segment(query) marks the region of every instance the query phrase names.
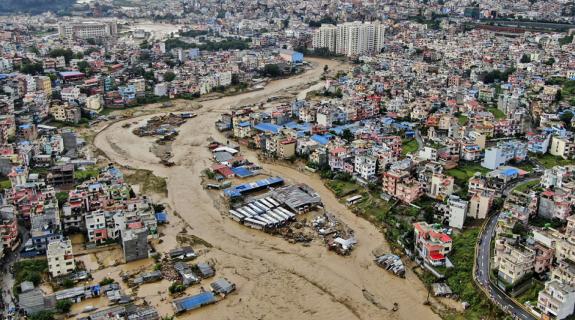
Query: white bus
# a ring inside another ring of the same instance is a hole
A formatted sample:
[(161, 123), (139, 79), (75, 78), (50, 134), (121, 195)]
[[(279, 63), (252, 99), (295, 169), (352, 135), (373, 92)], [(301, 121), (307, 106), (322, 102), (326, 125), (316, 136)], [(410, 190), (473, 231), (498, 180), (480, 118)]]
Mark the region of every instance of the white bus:
[(349, 206), (354, 204), (362, 200), (363, 197), (360, 195), (355, 195), (357, 196), (353, 196), (346, 199), (346, 204)]

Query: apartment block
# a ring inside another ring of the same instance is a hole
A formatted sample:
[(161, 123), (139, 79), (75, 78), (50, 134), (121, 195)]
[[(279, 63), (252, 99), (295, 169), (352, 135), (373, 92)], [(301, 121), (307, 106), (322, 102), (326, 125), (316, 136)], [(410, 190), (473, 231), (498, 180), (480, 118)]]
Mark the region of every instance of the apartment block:
[(545, 287), (544, 290), (540, 291), (538, 297), (537, 305), (543, 314), (547, 315), (559, 320), (564, 319), (573, 314), (575, 305), (575, 287), (565, 283), (556, 280), (552, 280), (545, 283)]
[(502, 250), (495, 250), (494, 264), (498, 269), (498, 277), (502, 280), (509, 284), (513, 284), (524, 277), (531, 273), (533, 270), (535, 258), (535, 252), (533, 249), (520, 245), (516, 246), (508, 243), (505, 243)]
[(71, 240), (57, 240), (49, 243), (47, 249), (47, 254), (48, 268), (50, 273), (52, 277), (57, 277), (69, 274), (74, 271), (76, 267), (75, 264)]

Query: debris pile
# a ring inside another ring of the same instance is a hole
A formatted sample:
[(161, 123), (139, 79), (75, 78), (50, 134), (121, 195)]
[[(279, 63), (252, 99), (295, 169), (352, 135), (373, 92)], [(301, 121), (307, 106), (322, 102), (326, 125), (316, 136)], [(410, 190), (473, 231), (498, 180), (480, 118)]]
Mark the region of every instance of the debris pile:
[(402, 261), (399, 256), (392, 254), (386, 254), (376, 257), (375, 261), (377, 265), (402, 278), (405, 277), (405, 267)]
[(357, 242), (354, 236), (354, 231), (336, 219), (334, 215), (325, 211), (323, 215), (315, 217), (312, 221), (312, 225), (315, 230), (324, 240), (329, 249), (341, 255), (346, 255), (350, 254)]
[(164, 115), (154, 116), (146, 122), (146, 124), (133, 130), (133, 133), (140, 137), (147, 136), (170, 136), (177, 135), (177, 131), (176, 128), (180, 126), (186, 122), (185, 118), (180, 115), (171, 113)]

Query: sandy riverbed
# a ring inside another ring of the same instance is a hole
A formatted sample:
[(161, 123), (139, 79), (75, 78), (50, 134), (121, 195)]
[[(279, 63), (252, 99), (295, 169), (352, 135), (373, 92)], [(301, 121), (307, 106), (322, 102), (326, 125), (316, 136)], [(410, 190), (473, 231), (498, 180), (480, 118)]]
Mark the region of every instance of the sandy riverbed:
[[(167, 201), (191, 227), (191, 233), (211, 243), (214, 247), (206, 251), (205, 257), (216, 261), (217, 274), (237, 283), (238, 292), (220, 303), (186, 314), (177, 318), (213, 319), (440, 319), (425, 305), (426, 289), (415, 275), (408, 271), (406, 279), (398, 279), (374, 265), (372, 251), (387, 247), (384, 236), (370, 223), (354, 215), (332, 195), (317, 176), (279, 165), (263, 164), (265, 171), (285, 177), (289, 182), (305, 182), (320, 194), (327, 210), (334, 213), (357, 233), (359, 244), (350, 256), (342, 257), (328, 251), (317, 242), (307, 247), (297, 244), (291, 244), (280, 238), (246, 228), (223, 216), (217, 208), (218, 199), (200, 187), (200, 172), (211, 164), (207, 143), (210, 139), (223, 140), (222, 135), (215, 130), (214, 123), (220, 113), (238, 105), (258, 102), (293, 87), (318, 80), (326, 63), (332, 71), (345, 67), (336, 61), (315, 59), (316, 68), (293, 78), (270, 82), (264, 90), (203, 102), (196, 118), (190, 120), (180, 128), (180, 134), (173, 144), (173, 160), (177, 165), (170, 168), (158, 164), (158, 159), (150, 152), (151, 140), (137, 137), (121, 126), (126, 122), (133, 122), (133, 119), (115, 123), (98, 134), (94, 142), (112, 161), (131, 167), (151, 170), (157, 175), (167, 177), (169, 194)], [(397, 312), (390, 311), (396, 301), (400, 305)], [(152, 297), (159, 289), (155, 286), (148, 294)], [(255, 154), (247, 152), (247, 156), (255, 161)], [(140, 288), (138, 296), (146, 296), (142, 292), (145, 288)], [(147, 114), (137, 120), (151, 117)]]

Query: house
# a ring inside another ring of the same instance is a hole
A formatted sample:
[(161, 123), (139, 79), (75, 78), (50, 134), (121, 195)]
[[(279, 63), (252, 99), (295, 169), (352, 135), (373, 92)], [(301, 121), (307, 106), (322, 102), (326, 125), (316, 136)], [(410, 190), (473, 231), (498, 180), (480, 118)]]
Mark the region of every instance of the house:
[(236, 286), (225, 278), (221, 278), (210, 284), (211, 287), (213, 291), (219, 294), (223, 294), (226, 295), (231, 293), (236, 290)]
[(446, 255), (452, 250), (452, 240), (450, 236), (445, 233), (441, 228), (435, 225), (431, 225), (424, 222), (413, 223), (415, 236), (415, 249), (416, 253), (424, 262), (434, 266), (441, 266), (445, 265), (447, 259)]
[(477, 192), (472, 195), (469, 204), (469, 209), (468, 216), (477, 219), (484, 219), (486, 218), (493, 203), (494, 197), (492, 193), (485, 191), (480, 191), (482, 192)]
[(174, 269), (178, 272), (182, 280), (182, 283), (186, 286), (200, 282), (200, 278), (196, 276), (189, 265), (185, 263), (180, 261), (181, 262), (176, 262), (174, 265)]
[(188, 246), (184, 247), (175, 249), (169, 251), (168, 256), (173, 260), (181, 260), (183, 261), (192, 259), (196, 257), (197, 257), (197, 255), (193, 249), (192, 247)]
[(575, 142), (573, 139), (569, 139), (565, 137), (553, 136), (551, 139), (551, 144), (548, 152), (552, 155), (561, 157), (564, 159), (573, 159), (575, 156)]
[(485, 156), (483, 161), (481, 164), (483, 167), (494, 170), (512, 160), (520, 162), (526, 159), (527, 153), (527, 145), (519, 141), (513, 140), (498, 143), (496, 147), (491, 147), (485, 150)]
[(93, 243), (99, 244), (103, 244), (108, 238), (108, 231), (106, 226), (106, 222), (105, 213), (102, 211), (93, 211), (85, 215), (85, 219), (86, 231), (88, 238), (88, 242)]
[(70, 240), (54, 240), (48, 244), (47, 250), (47, 254), (48, 268), (50, 273), (52, 277), (57, 277), (69, 274), (73, 272), (76, 267), (73, 253), (72, 248), (72, 244)]
[(411, 203), (419, 198), (422, 194), (422, 190), (420, 182), (411, 177), (411, 176), (407, 171), (399, 170), (391, 170), (384, 173), (383, 178), (382, 191), (392, 196), (393, 196), (406, 203)]
[(366, 181), (370, 181), (374, 178), (376, 174), (377, 162), (377, 158), (371, 156), (365, 155), (355, 156), (354, 170), (360, 177)]
[(19, 242), (18, 233), (18, 223), (16, 215), (16, 208), (10, 205), (6, 205), (1, 207), (0, 208), (0, 258), (5, 254), (14, 250), (17, 246)]
[(544, 290), (540, 291), (538, 296), (537, 305), (543, 315), (549, 316), (559, 320), (564, 319), (573, 314), (575, 305), (575, 287), (566, 283), (555, 280), (546, 281)]
[(139, 228), (135, 229), (128, 229), (122, 230), (121, 235), (122, 241), (122, 245), (125, 261), (128, 262), (148, 258), (149, 249), (147, 240), (148, 234), (148, 230), (145, 228)]
[(66, 87), (61, 90), (61, 96), (63, 101), (70, 102), (78, 101), (81, 93), (80, 88), (76, 87)]
[(497, 267), (499, 279), (503, 280), (508, 284), (514, 284), (525, 277), (529, 276), (533, 271), (535, 259), (535, 251), (528, 247), (521, 245), (515, 245), (505, 242), (500, 247), (496, 246), (494, 260), (494, 266)]
[(458, 229), (462, 229), (467, 215), (468, 209), (468, 201), (462, 199), (454, 195), (450, 195), (447, 199), (447, 205), (446, 215), (449, 222), (449, 226)]
[(81, 116), (81, 112), (80, 108), (65, 103), (63, 104), (59, 104), (54, 106), (50, 109), (50, 113), (54, 119), (54, 120), (64, 122), (76, 124), (80, 122)]
[(428, 196), (437, 200), (443, 201), (453, 193), (454, 183), (454, 179), (452, 176), (448, 176), (441, 173), (434, 173), (431, 178), (431, 182), (429, 190), (427, 193)]

